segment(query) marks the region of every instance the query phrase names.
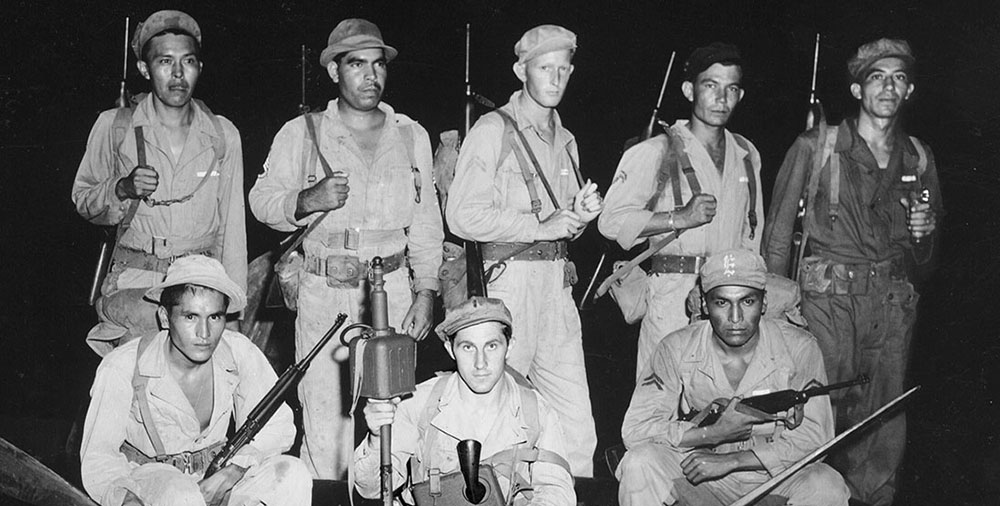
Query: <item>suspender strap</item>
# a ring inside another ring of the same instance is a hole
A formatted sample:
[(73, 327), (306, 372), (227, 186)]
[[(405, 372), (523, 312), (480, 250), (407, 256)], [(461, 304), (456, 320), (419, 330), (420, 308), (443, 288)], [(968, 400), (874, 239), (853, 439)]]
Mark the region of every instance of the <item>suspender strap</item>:
[(166, 454), (164, 446), (156, 428), (155, 423), (150, 410), (146, 389), (149, 378), (140, 374), (139, 369), (139, 362), (143, 354), (157, 334), (153, 333), (145, 336), (141, 338), (138, 344), (134, 371), (132, 381), (134, 395), (142, 418), (142, 422), (144, 427), (156, 453), (155, 458), (162, 459)]
[[(313, 114), (306, 112), (303, 115), (308, 135), (306, 137), (313, 145), (311, 152), (318, 158), (326, 176), (327, 177), (333, 177), (333, 172), (328, 162), (320, 150), (316, 130), (317, 128), (313, 121)], [(280, 259), (282, 262), (287, 261), (289, 256), (300, 246), (306, 237), (315, 230), (330, 213), (328, 210), (309, 224), (303, 233), (299, 234), (285, 250)], [(322, 121), (322, 113), (314, 113), (320, 124)]]
[(407, 153), (413, 179), (413, 183), (415, 191), (414, 202), (420, 204), (421, 200), (422, 181), (420, 175), (420, 171), (417, 165), (415, 154), (413, 127), (412, 125), (407, 125), (399, 128), (400, 135), (402, 136)]
[[(113, 259), (117, 258), (122, 248), (121, 243), (122, 238), (127, 230), (129, 229), (137, 211), (141, 199), (132, 199), (121, 221), (117, 227), (113, 251), (111, 257)], [(137, 166), (146, 166), (145, 146), (142, 127), (137, 125), (134, 129), (136, 144)]]
[(749, 197), (748, 220), (750, 229), (749, 238), (754, 240), (755, 234), (755, 230), (758, 224), (758, 218), (756, 213), (757, 191), (757, 185), (756, 176), (750, 154), (749, 143), (741, 135), (733, 133), (733, 136), (739, 146), (748, 153), (743, 157), (745, 171), (747, 179)]
[[(831, 221), (836, 221), (839, 215), (840, 179), (840, 156), (833, 152), (830, 161), (829, 206), (828, 214)], [(836, 140), (834, 136), (834, 142)]]
[[(562, 209), (535, 155), (522, 131), (518, 127), (516, 121), (506, 112), (500, 109), (495, 109), (517, 136), (529, 158), (537, 176), (541, 180), (546, 191), (555, 209)], [(531, 178), (527, 164), (524, 163), (523, 156), (516, 148), (516, 143), (512, 147), (514, 152), (518, 157), (518, 161), (526, 182), (528, 185), (530, 195), (532, 185), (529, 182)], [(534, 197), (532, 207), (534, 212)]]

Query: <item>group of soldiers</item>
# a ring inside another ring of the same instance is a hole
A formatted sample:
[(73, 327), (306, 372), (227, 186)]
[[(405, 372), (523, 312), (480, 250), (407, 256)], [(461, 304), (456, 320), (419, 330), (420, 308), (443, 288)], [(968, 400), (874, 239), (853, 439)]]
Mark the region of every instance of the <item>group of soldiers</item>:
[[(444, 210), (439, 207), (427, 130), (381, 100), (395, 48), (386, 44), (377, 26), (363, 19), (345, 19), (332, 30), (319, 61), (340, 93), (323, 111), (300, 115), (280, 128), (248, 198), (254, 217), (280, 232), (301, 230), (301, 250), (277, 267), (286, 300), (296, 307), (295, 357), (307, 355), (343, 311), (353, 323), (367, 318), (369, 261), (382, 257), (390, 323), (419, 341), (431, 333), (446, 221), (453, 235), (481, 244), (484, 266), (492, 266), (487, 297), (475, 296), (450, 309), (435, 329), (458, 372), (421, 383), (411, 398), (368, 402), (363, 411), (370, 434), (356, 447), (342, 406), (340, 368), (347, 351), (336, 341), (322, 351), (299, 385), (304, 434), (299, 458), (284, 456), (296, 433), (287, 405), (221, 471), (202, 479), (232, 417), (240, 425), (276, 378), (262, 353), (237, 331), (247, 297), (247, 259), (240, 132), (192, 96), (202, 69), (200, 26), (180, 11), (159, 11), (138, 26), (132, 44), (139, 72), (151, 85), (133, 108), (102, 112), (93, 129), (71, 193), (79, 214), (95, 224), (119, 226), (118, 243), (96, 307), (100, 321), (87, 340), (103, 357), (91, 394), (81, 453), (83, 484), (100, 504), (309, 504), (312, 478), (337, 479), (352, 462), (358, 493), (378, 496), (380, 426), (392, 424), (393, 482), (407, 502), (418, 501), (458, 467), (455, 443), (474, 438), (498, 475), (504, 502), (576, 505), (573, 477), (591, 477), (597, 441), (584, 361), (581, 321), (571, 294), (576, 273), (566, 248), (591, 222), (624, 249), (655, 244), (650, 267), (613, 288), (633, 319), (641, 318), (636, 387), (621, 430), (627, 452), (615, 471), (621, 504), (729, 504), (901, 393), (918, 295), (908, 277), (932, 258), (941, 201), (934, 158), (926, 144), (903, 133), (899, 114), (914, 88), (914, 57), (906, 41), (883, 39), (862, 45), (847, 65), (859, 115), (836, 126), (820, 125), (799, 136), (785, 158), (765, 218), (760, 184), (761, 158), (752, 142), (725, 127), (744, 94), (742, 55), (733, 45), (716, 43), (694, 50), (686, 61), (681, 91), (692, 106), (689, 117), (625, 151), (605, 198), (580, 172), (577, 143), (556, 112), (572, 75), (577, 37), (564, 27), (543, 24), (528, 31), (514, 45), (513, 72), (523, 85), (505, 105), (481, 117), (463, 141)], [(891, 504), (905, 440), (904, 417), (899, 414), (824, 462), (810, 465), (774, 491), (792, 504), (846, 504), (850, 497), (878, 506)], [(829, 397), (815, 397), (774, 417), (738, 409), (736, 398), (851, 379), (861, 373), (871, 376), (870, 385)], [(717, 422), (701, 427), (685, 414), (724, 405)], [(790, 250), (798, 214), (801, 224), (803, 254)], [(801, 273), (798, 286), (783, 278), (793, 260)], [(775, 307), (791, 285), (792, 302)]]

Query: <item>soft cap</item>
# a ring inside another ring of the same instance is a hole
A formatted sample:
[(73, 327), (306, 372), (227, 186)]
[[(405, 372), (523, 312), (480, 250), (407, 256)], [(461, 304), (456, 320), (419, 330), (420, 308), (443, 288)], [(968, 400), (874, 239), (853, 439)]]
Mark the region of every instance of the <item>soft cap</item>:
[(714, 42), (709, 45), (697, 48), (693, 51), (685, 64), (684, 71), (684, 77), (685, 81), (694, 82), (698, 75), (716, 63), (723, 63), (729, 65), (737, 65), (742, 66), (742, 58), (738, 48), (732, 44), (721, 42)]
[(524, 63), (540, 55), (550, 52), (568, 49), (574, 52), (577, 47), (577, 35), (569, 30), (560, 26), (547, 24), (538, 26), (527, 31), (514, 46), (514, 53), (518, 58), (518, 63)]
[(742, 286), (764, 290), (766, 283), (767, 268), (763, 258), (759, 255), (748, 250), (740, 249), (734, 249), (716, 254), (708, 258), (701, 271), (701, 280), (702, 290), (706, 293), (719, 286), (728, 285)]
[(435, 330), (442, 341), (447, 341), (450, 336), (465, 328), (478, 324), (493, 321), (501, 323), (510, 328), (512, 327), (512, 316), (501, 299), (474, 296), (449, 312), (444, 321), (437, 326)]
[(377, 48), (383, 49), (387, 63), (395, 58), (398, 53), (396, 49), (384, 43), (381, 32), (375, 24), (367, 20), (358, 18), (349, 18), (340, 22), (328, 36), (328, 45), (322, 52), (320, 56), (320, 63), (324, 68), (339, 54), (362, 49)]
[(200, 28), (196, 21), (186, 13), (175, 10), (161, 10), (151, 15), (137, 26), (131, 44), (131, 48), (138, 59), (142, 59), (141, 51), (146, 42), (157, 34), (169, 29), (174, 29), (190, 33), (200, 45), (202, 41)]
[(907, 41), (900, 39), (893, 39), (883, 38), (865, 44), (859, 47), (857, 52), (847, 63), (848, 73), (854, 82), (861, 82), (874, 63), (884, 58), (895, 57), (902, 59), (908, 67), (912, 67), (915, 63), (911, 48)]
[(171, 264), (167, 271), (164, 281), (145, 292), (145, 297), (158, 303), (163, 290), (168, 287), (189, 284), (199, 285), (217, 290), (230, 298), (227, 313), (237, 313), (246, 307), (247, 299), (245, 291), (228, 276), (223, 266), (219, 261), (203, 255), (192, 255), (179, 258)]

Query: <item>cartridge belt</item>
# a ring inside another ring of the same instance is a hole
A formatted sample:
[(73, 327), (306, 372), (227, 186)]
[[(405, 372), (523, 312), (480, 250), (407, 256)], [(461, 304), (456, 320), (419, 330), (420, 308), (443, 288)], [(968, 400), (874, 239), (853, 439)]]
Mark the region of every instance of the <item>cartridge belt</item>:
[(319, 239), (327, 248), (342, 248), (348, 250), (354, 251), (363, 246), (374, 245), (400, 243), (405, 243), (407, 238), (407, 229), (404, 228), (383, 230), (346, 228), (346, 229), (328, 233)]
[(489, 261), (505, 260), (510, 261), (551, 261), (568, 258), (568, 247), (566, 241), (545, 241), (536, 243), (506, 242), (482, 243), (482, 256), (484, 260)]
[(705, 264), (706, 257), (700, 256), (668, 255), (655, 255), (651, 257), (651, 264), (650, 273), (657, 273), (699, 274), (701, 267)]
[(184, 256), (199, 254), (211, 256), (211, 248), (191, 251), (180, 255), (176, 255), (164, 258), (159, 257), (150, 253), (126, 247), (120, 247), (116, 252), (112, 262), (123, 265), (128, 268), (166, 273), (168, 268), (175, 260)]
[[(324, 257), (306, 253), (304, 263), (306, 272), (320, 276), (327, 277), (329, 281), (334, 281), (356, 287), (359, 281), (367, 276), (370, 265), (370, 260), (362, 261), (356, 256), (344, 255), (329, 255)], [(404, 266), (406, 261), (405, 252), (400, 251), (396, 253), (382, 257), (384, 273), (388, 274)]]
[(127, 441), (124, 441), (119, 449), (128, 461), (140, 465), (151, 463), (165, 463), (187, 474), (198, 474), (204, 471), (221, 451), (225, 444), (223, 440), (197, 451), (188, 451), (172, 454), (150, 457)]

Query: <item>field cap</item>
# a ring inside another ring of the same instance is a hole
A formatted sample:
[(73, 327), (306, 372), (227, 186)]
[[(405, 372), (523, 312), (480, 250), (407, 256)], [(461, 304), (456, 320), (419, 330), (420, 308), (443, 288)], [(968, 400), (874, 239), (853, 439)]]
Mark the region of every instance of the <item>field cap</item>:
[(571, 31), (558, 25), (547, 24), (538, 26), (527, 31), (514, 46), (514, 53), (518, 58), (518, 63), (524, 63), (540, 55), (550, 52), (568, 49), (574, 52), (577, 47), (577, 35)]
[(857, 52), (847, 63), (848, 72), (854, 83), (863, 80), (870, 69), (878, 60), (890, 57), (897, 57), (904, 61), (908, 67), (912, 67), (915, 63), (911, 48), (907, 41), (900, 39), (893, 39), (883, 38), (865, 44), (859, 47)]
[(684, 80), (690, 82), (694, 82), (698, 75), (716, 63), (721, 63), (727, 65), (737, 65), (742, 66), (742, 58), (738, 48), (732, 44), (721, 42), (714, 42), (706, 46), (696, 48), (690, 55), (685, 64), (684, 71)]
[(202, 40), (200, 28), (196, 21), (186, 13), (175, 10), (161, 10), (151, 15), (137, 26), (131, 44), (131, 48), (138, 59), (142, 59), (141, 51), (146, 42), (154, 36), (166, 30), (171, 29), (179, 30), (187, 33), (194, 37), (200, 46)]
[(701, 271), (701, 280), (702, 290), (706, 293), (719, 286), (728, 285), (744, 286), (763, 290), (766, 285), (767, 268), (764, 259), (759, 255), (748, 250), (740, 249), (728, 250), (709, 257)]
[(324, 68), (339, 54), (362, 49), (377, 48), (383, 49), (387, 63), (395, 58), (398, 53), (396, 49), (384, 43), (380, 30), (375, 24), (367, 20), (358, 18), (349, 18), (340, 22), (328, 36), (328, 45), (322, 52), (320, 56), (320, 63)]
[(228, 276), (223, 266), (219, 261), (203, 255), (192, 255), (179, 258), (172, 263), (168, 269), (164, 281), (145, 292), (145, 297), (158, 303), (163, 290), (168, 287), (189, 284), (202, 286), (216, 290), (230, 298), (227, 313), (236, 313), (245, 308), (247, 301), (246, 292)]
[(512, 327), (512, 316), (501, 299), (475, 296), (464, 302), (448, 313), (444, 321), (437, 326), (435, 330), (442, 341), (447, 341), (449, 337), (461, 330), (474, 325), (492, 321), (501, 323), (510, 328)]

